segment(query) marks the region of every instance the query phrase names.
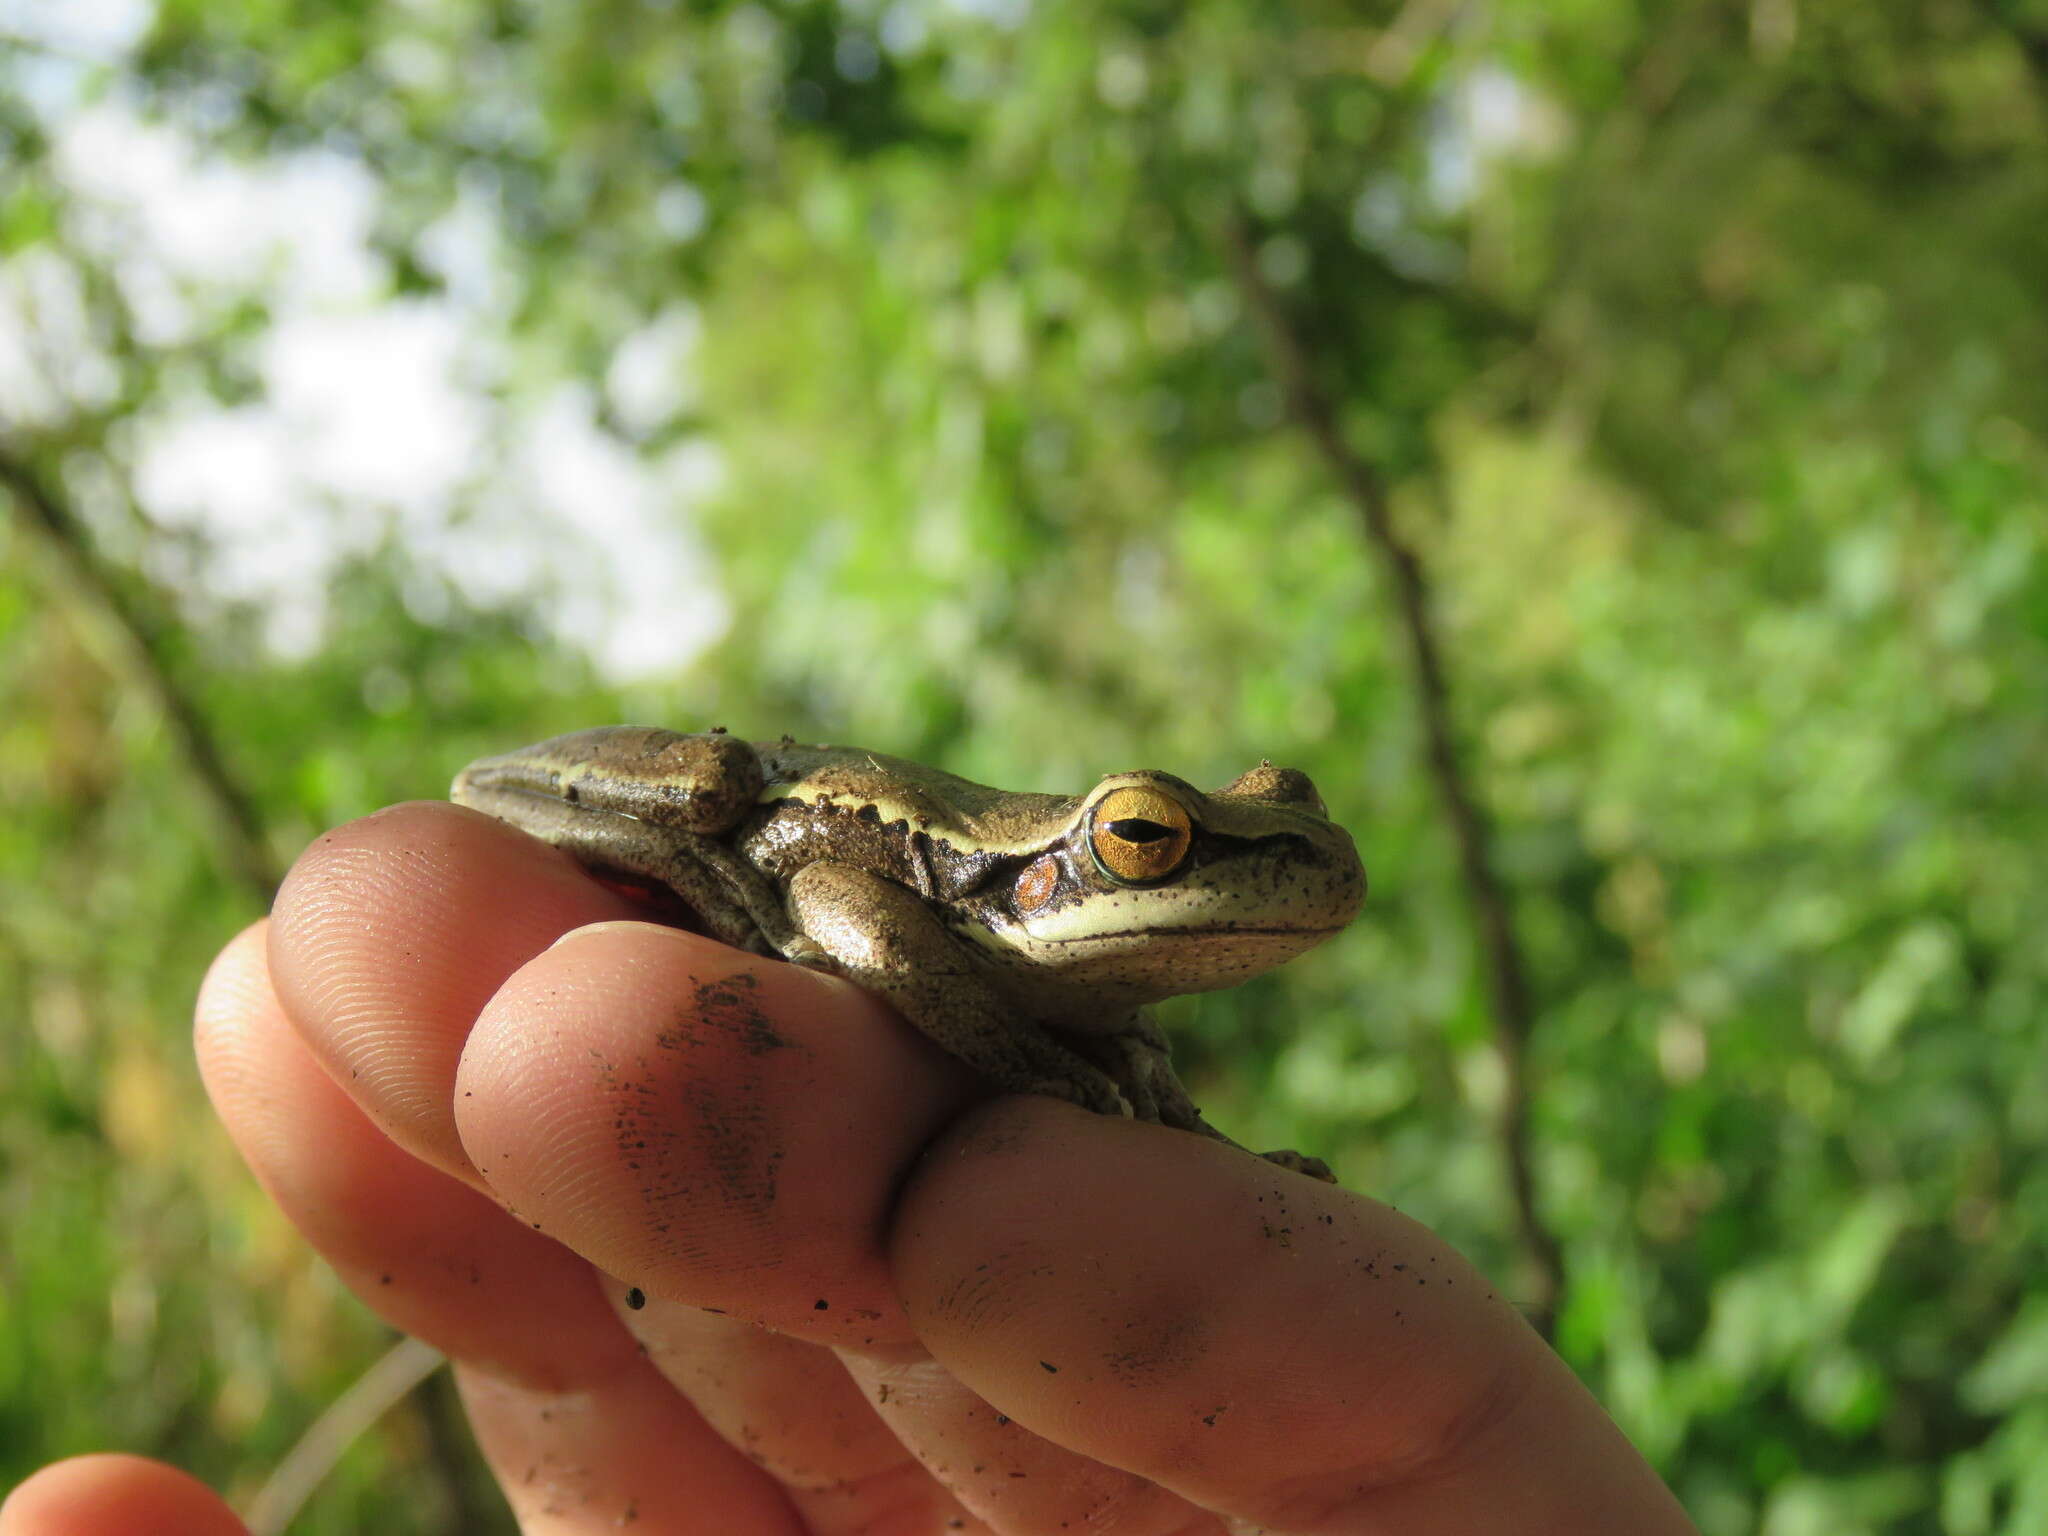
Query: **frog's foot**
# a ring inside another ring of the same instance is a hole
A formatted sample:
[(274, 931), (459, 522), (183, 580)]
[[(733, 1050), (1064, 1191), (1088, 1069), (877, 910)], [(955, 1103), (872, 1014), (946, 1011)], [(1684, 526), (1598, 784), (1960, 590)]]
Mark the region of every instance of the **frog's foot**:
[(1293, 1150), (1279, 1150), (1260, 1154), (1264, 1160), (1305, 1175), (1322, 1182), (1335, 1185), (1338, 1181), (1328, 1164), (1321, 1159), (1305, 1155)]
[(803, 933), (797, 933), (780, 948), (781, 958), (802, 968), (833, 974), (840, 974), (840, 966), (824, 947)]
[(1111, 1079), (1125, 1116), (1146, 1122), (1191, 1125), (1196, 1113), (1171, 1068), (1165, 1039), (1152, 1020), (1137, 1012), (1115, 1032), (1072, 1033), (1062, 1037), (1065, 1043)]

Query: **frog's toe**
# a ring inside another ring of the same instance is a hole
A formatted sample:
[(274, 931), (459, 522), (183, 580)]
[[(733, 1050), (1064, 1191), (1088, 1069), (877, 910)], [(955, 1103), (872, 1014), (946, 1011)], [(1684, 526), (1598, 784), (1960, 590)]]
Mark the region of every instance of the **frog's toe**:
[(814, 940), (799, 934), (783, 948), (782, 954), (784, 959), (803, 968), (835, 974), (839, 972), (839, 966), (830, 954)]
[(1264, 1159), (1284, 1168), (1301, 1173), (1324, 1183), (1337, 1184), (1337, 1179), (1327, 1163), (1321, 1159), (1305, 1155), (1293, 1150), (1279, 1150), (1262, 1154)]
[(1084, 1101), (1085, 1106), (1101, 1114), (1127, 1119), (1141, 1118), (1131, 1099), (1123, 1092), (1121, 1086), (1110, 1083), (1099, 1084), (1100, 1094)]

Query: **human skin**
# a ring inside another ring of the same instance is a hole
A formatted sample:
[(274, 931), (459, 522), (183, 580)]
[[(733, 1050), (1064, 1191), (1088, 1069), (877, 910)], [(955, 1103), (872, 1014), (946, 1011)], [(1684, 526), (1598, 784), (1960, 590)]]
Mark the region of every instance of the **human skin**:
[[(635, 919), (640, 909), (556, 851), (488, 818), (434, 802), (400, 806), (327, 834), (295, 866), (272, 916), (228, 945), (202, 988), (195, 1033), (201, 1069), (224, 1124), (270, 1195), (370, 1308), (449, 1353), (479, 1440), (528, 1536), (584, 1536), (630, 1521), (651, 1532), (738, 1536), (1116, 1531), (1117, 1536), (1679, 1534), (1693, 1527), (1578, 1380), (1474, 1269), (1432, 1233), (1387, 1206), (1181, 1131), (1093, 1115), (1048, 1098), (998, 1097), (858, 987)], [(133, 1458), (92, 1456), (46, 1468), (0, 1507), (0, 1536), (217, 1535), (242, 1529), (224, 1505), (181, 1473)]]

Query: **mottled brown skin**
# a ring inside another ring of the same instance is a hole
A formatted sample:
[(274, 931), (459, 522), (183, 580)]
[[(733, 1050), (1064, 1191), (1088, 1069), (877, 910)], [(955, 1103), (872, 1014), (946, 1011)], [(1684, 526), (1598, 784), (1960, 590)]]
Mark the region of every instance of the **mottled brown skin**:
[[(1158, 771), (1110, 776), (1083, 797), (1009, 793), (861, 749), (741, 741), (719, 731), (687, 735), (648, 727), (601, 727), (472, 764), (456, 780), (451, 796), (568, 849), (591, 868), (672, 889), (716, 938), (841, 973), (885, 997), (925, 1033), (1008, 1091), (1047, 1093), (1104, 1113), (1127, 1114), (1226, 1140), (1203, 1120), (1170, 1067), (1166, 1039), (1139, 1006), (1166, 996), (1230, 986), (1316, 944), (1349, 922), (1363, 899), (1366, 878), (1348, 833), (1329, 821), (1307, 776), (1265, 764), (1210, 795)], [(1269, 1158), (1327, 1180), (1325, 1165), (1290, 1151)]]

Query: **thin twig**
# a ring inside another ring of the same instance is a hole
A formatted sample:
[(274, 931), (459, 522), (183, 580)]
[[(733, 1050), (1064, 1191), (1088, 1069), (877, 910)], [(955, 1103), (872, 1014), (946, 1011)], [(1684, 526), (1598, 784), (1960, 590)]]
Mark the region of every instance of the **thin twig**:
[(1490, 825), (1459, 757), (1447, 674), (1434, 627), (1426, 572), (1394, 522), (1385, 480), (1344, 437), (1333, 403), (1315, 378), (1308, 349), (1260, 267), (1243, 219), (1234, 217), (1225, 228), (1225, 242), (1238, 286), (1256, 322), (1268, 361), (1293, 421), (1308, 435), (1358, 515), (1389, 576), (1413, 668), (1428, 771), (1453, 832), (1465, 895), (1479, 936), (1494, 1018), (1494, 1037), (1505, 1080), (1498, 1130), (1521, 1244), (1533, 1273), (1528, 1308), (1535, 1326), (1548, 1336), (1563, 1284), (1562, 1251), (1538, 1210), (1530, 1150), (1528, 1049), (1535, 1023), (1534, 1000), (1508, 897), (1493, 862)]
[(282, 875), (271, 853), (253, 800), (227, 767), (223, 753), (202, 711), (177, 683), (171, 663), (168, 627), (150, 608), (135, 599), (95, 547), (88, 531), (60, 494), (29, 462), (0, 450), (0, 481), (26, 522), (35, 528), (70, 570), (82, 591), (111, 618), (130, 654), (137, 680), (145, 687), (218, 819), (227, 873), (261, 906), (267, 909)]
[(244, 1516), (253, 1536), (280, 1536), (343, 1455), (374, 1422), (442, 1365), (445, 1356), (424, 1341), (408, 1337), (395, 1344), (366, 1372), (328, 1406), (282, 1460), (248, 1506)]

